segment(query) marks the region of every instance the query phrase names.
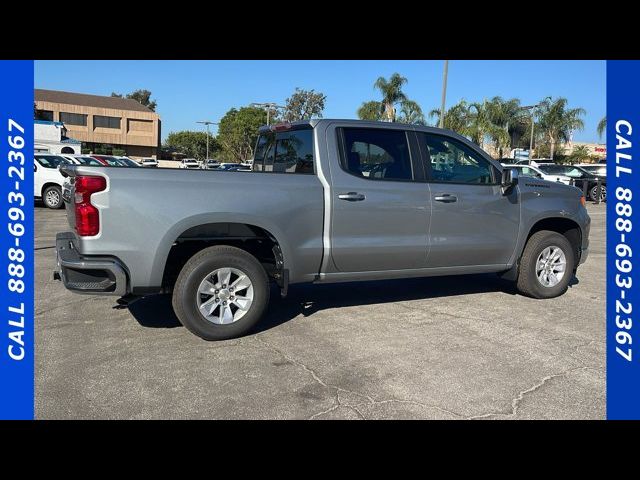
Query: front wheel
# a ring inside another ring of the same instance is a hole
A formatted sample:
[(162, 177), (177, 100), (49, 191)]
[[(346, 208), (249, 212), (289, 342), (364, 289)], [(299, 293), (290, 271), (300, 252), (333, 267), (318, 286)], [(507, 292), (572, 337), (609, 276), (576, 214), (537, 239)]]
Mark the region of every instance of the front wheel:
[(45, 206), (51, 209), (59, 209), (63, 207), (63, 203), (61, 189), (59, 186), (48, 186), (44, 191), (42, 196)]
[(255, 326), (265, 312), (269, 299), (269, 281), (265, 270), (255, 257), (243, 250), (229, 246), (214, 246), (202, 250), (192, 257), (182, 269), (174, 287), (172, 302), (174, 310), (179, 320), (189, 331), (206, 340), (223, 340), (240, 336)]
[(533, 234), (529, 239), (522, 254), (517, 285), (518, 290), (524, 295), (535, 298), (552, 298), (563, 294), (567, 289), (575, 267), (575, 260), (573, 250), (570, 243), (565, 236), (553, 231), (540, 231)]

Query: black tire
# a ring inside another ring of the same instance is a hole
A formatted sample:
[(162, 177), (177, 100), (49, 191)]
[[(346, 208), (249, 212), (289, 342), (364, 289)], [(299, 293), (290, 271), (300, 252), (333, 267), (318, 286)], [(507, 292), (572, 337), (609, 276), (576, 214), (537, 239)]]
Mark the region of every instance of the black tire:
[[(172, 304), (176, 315), (180, 321), (188, 330), (205, 340), (223, 340), (237, 337), (244, 334), (256, 325), (263, 315), (269, 302), (269, 280), (264, 269), (255, 257), (243, 250), (231, 246), (221, 245), (209, 247), (200, 251), (188, 260), (182, 269), (174, 286)], [(253, 301), (247, 313), (235, 322), (228, 324), (218, 324), (210, 322), (200, 313), (197, 303), (197, 293), (200, 283), (212, 272), (220, 268), (233, 268), (241, 271), (249, 277), (253, 286)]]
[[(47, 208), (54, 209), (59, 209), (63, 208), (64, 204), (62, 197), (62, 192), (60, 186), (49, 186), (43, 191), (42, 198), (43, 202)], [(57, 198), (57, 201), (54, 199)]]
[[(572, 278), (575, 267), (575, 259), (573, 249), (567, 238), (561, 234), (551, 231), (540, 231), (533, 234), (529, 239), (522, 254), (517, 282), (517, 288), (523, 295), (539, 299), (556, 297), (565, 293)], [(543, 250), (550, 246), (557, 246), (562, 250), (566, 258), (565, 273), (558, 284), (552, 287), (545, 286), (541, 283), (536, 274), (536, 261)]]
[[(590, 200), (595, 201), (596, 201), (597, 195), (597, 185), (596, 185), (591, 188), (589, 192), (589, 196)], [(606, 187), (605, 185), (601, 185), (601, 202), (606, 200), (606, 193), (607, 195)]]

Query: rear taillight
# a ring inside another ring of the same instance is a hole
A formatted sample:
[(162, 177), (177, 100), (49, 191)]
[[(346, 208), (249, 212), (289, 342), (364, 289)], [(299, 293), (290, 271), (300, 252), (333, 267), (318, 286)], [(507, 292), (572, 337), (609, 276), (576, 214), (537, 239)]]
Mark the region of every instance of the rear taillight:
[(100, 230), (99, 212), (97, 208), (91, 204), (91, 194), (106, 190), (106, 178), (97, 176), (77, 176), (75, 180), (75, 196), (74, 200), (75, 206), (76, 231), (79, 236), (94, 236), (98, 234)]

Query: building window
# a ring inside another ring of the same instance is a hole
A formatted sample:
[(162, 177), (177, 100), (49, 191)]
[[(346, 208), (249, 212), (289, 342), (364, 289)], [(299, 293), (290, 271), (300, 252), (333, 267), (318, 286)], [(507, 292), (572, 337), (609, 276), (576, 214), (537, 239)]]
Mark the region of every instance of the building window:
[(114, 117), (94, 115), (94, 128), (100, 127), (105, 128), (120, 129), (120, 125), (121, 119), (120, 117)]
[(87, 114), (79, 114), (63, 112), (60, 112), (59, 117), (60, 115), (60, 121), (65, 124), (72, 125), (83, 126), (87, 126)]
[(45, 110), (36, 110), (36, 120), (51, 121), (53, 121), (53, 111)]

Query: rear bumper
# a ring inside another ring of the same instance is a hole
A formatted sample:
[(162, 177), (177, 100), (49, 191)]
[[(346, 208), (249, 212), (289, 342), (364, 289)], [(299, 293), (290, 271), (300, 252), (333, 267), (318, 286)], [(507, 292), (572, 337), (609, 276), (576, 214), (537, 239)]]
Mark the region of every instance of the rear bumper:
[(74, 244), (75, 235), (71, 232), (57, 233), (56, 241), (57, 269), (54, 273), (54, 278), (62, 281), (65, 287), (74, 292), (84, 294), (125, 296), (128, 292), (128, 275), (125, 265), (115, 257), (87, 257), (80, 254)]

